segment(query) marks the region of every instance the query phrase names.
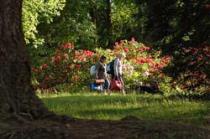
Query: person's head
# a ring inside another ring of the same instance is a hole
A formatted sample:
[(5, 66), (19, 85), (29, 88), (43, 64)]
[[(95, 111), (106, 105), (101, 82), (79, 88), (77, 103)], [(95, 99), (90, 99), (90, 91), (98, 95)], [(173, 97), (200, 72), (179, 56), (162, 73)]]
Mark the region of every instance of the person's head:
[(105, 63), (106, 59), (106, 57), (105, 56), (101, 56), (99, 61), (102, 63)]
[(121, 61), (121, 59), (126, 57), (124, 53), (120, 53), (119, 55), (118, 53), (116, 57), (120, 59)]

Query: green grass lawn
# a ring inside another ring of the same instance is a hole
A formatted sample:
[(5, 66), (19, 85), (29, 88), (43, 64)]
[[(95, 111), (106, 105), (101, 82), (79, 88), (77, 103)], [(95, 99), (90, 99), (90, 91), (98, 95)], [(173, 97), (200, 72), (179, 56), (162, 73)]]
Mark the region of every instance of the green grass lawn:
[(124, 96), (119, 94), (114, 94), (110, 96), (100, 94), (88, 93), (78, 94), (68, 94), (41, 96), (44, 102), (49, 109), (59, 114), (63, 114), (71, 116), (78, 118), (87, 119), (93, 119), (114, 120), (118, 120), (127, 116), (134, 116), (146, 120), (170, 120), (185, 123), (190, 123), (202, 125), (205, 121), (204, 120), (206, 116), (209, 116), (210, 112), (210, 102), (206, 101), (194, 101), (175, 99), (177, 100), (171, 100), (163, 97), (159, 95), (151, 95), (147, 94), (141, 95), (132, 94)]

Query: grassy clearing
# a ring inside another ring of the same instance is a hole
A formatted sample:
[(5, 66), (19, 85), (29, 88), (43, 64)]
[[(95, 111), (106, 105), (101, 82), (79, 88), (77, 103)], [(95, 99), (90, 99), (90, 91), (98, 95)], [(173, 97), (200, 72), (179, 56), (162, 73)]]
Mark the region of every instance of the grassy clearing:
[(118, 120), (127, 116), (133, 116), (137, 117), (141, 119), (150, 120), (170, 120), (184, 123), (203, 124), (205, 117), (210, 114), (210, 102), (206, 101), (200, 101), (178, 100), (171, 100), (163, 97), (159, 95), (150, 95), (148, 94), (144, 95), (140, 95), (132, 94), (124, 96), (119, 94), (115, 94), (110, 96), (99, 94), (88, 93), (70, 94), (65, 93), (60, 95), (46, 95), (41, 97), (48, 108), (53, 111), (59, 114), (63, 114), (79, 118), (88, 119)]

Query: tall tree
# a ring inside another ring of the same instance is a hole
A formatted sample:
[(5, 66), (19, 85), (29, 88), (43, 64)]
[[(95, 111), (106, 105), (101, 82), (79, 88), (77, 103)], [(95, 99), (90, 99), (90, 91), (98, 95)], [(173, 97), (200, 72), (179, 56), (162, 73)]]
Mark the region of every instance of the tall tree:
[(111, 47), (112, 41), (112, 25), (111, 14), (112, 6), (111, 8), (112, 1), (110, 0), (104, 0), (102, 1), (97, 1), (95, 2), (96, 6), (96, 11), (95, 9), (96, 15), (96, 23), (97, 33), (99, 37), (98, 40), (98, 44), (99, 42), (100, 47), (106, 48)]
[(25, 133), (19, 133), (18, 129), (24, 125), (28, 125), (28, 127), (34, 126), (35, 131), (37, 127), (33, 123), (39, 120), (45, 119), (46, 117), (59, 120), (60, 117), (56, 116), (45, 108), (42, 102), (36, 97), (33, 89), (31, 83), (31, 74), (30, 63), (27, 55), (21, 24), (22, 0), (0, 0), (1, 5), (0, 6), (0, 139), (9, 138), (14, 138), (18, 139), (29, 138), (31, 135), (31, 138), (49, 138), (55, 136), (56, 133), (60, 133), (63, 135), (65, 131), (65, 126), (64, 128), (54, 129), (51, 127), (49, 127), (50, 130), (47, 134), (45, 128), (43, 128), (38, 131), (33, 133), (29, 132)]
[(141, 1), (136, 1), (137, 4), (139, 4), (139, 8), (140, 8), (139, 12), (139, 16), (141, 17), (145, 17), (147, 19), (141, 23), (139, 25), (144, 24), (144, 26), (145, 34), (142, 34), (146, 40), (143, 40), (151, 43), (155, 43), (160, 42), (173, 31), (172, 28), (171, 24), (170, 24), (174, 17), (174, 16), (176, 13), (175, 6), (176, 8), (176, 1), (178, 0), (170, 0), (172, 1), (164, 0), (145, 0)]
[[(30, 76), (31, 75), (30, 70), (30, 66), (26, 52), (25, 45), (23, 38), (23, 35), (21, 27), (21, 0), (6, 0), (8, 1), (1, 0), (0, 11), (0, 40), (0, 62), (1, 66), (0, 71), (0, 91), (1, 99), (0, 106), (1, 112), (5, 113), (9, 113), (19, 115), (24, 115), (29, 112), (31, 117), (37, 117), (42, 114), (45, 110), (42, 104), (35, 96), (31, 85)], [(23, 101), (22, 98), (26, 98)]]
[(107, 28), (108, 42), (108, 46), (111, 47), (112, 43), (112, 18), (111, 13), (112, 9), (111, 4), (111, 0), (106, 0), (106, 8), (107, 6), (106, 11), (106, 24)]

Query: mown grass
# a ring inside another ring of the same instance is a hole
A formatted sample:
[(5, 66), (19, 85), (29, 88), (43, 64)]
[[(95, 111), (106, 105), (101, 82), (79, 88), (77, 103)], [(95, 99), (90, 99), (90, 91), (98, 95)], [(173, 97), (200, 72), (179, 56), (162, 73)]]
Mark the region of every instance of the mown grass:
[(159, 95), (152, 95), (148, 94), (140, 95), (132, 94), (124, 96), (119, 94), (114, 94), (110, 96), (99, 94), (89, 93), (71, 94), (65, 93), (67, 94), (53, 95), (42, 95), (41, 97), (48, 108), (53, 111), (59, 114), (63, 114), (71, 116), (78, 118), (87, 119), (117, 120), (118, 120), (127, 116), (134, 116), (146, 120), (170, 120), (185, 123), (202, 124), (206, 116), (209, 116), (210, 112), (210, 102), (206, 101), (192, 101), (185, 99), (176, 99), (172, 100)]

